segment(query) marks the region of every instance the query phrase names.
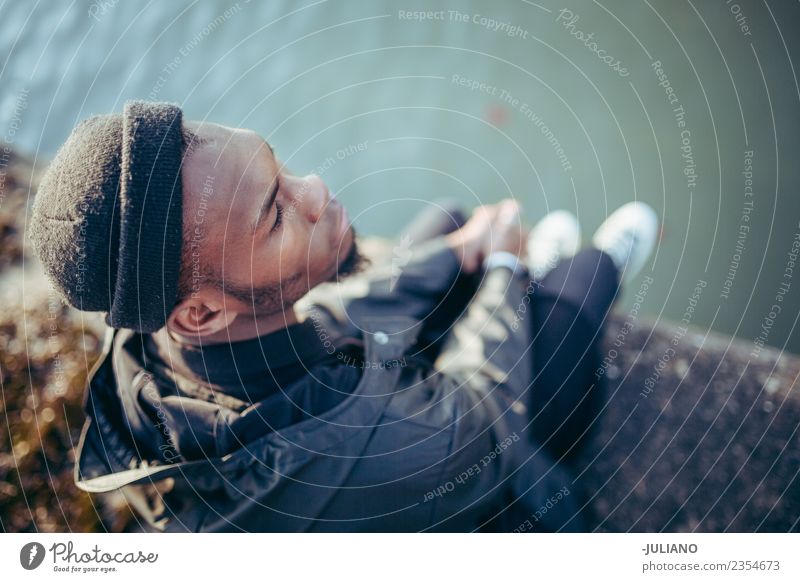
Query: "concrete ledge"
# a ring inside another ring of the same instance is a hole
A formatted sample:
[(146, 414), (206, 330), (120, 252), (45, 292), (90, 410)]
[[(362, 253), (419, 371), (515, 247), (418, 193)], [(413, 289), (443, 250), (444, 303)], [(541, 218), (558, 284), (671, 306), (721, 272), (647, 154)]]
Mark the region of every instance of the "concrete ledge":
[[(701, 531), (706, 532), (797, 531), (800, 523), (800, 392), (797, 381), (800, 370), (800, 359), (766, 347), (754, 358), (751, 342), (663, 323), (656, 325), (644, 323), (628, 334), (607, 371), (608, 404), (592, 440), (581, 459), (579, 482), (587, 493), (596, 531)], [(609, 326), (604, 356), (614, 355), (614, 340), (624, 321), (615, 318)]]

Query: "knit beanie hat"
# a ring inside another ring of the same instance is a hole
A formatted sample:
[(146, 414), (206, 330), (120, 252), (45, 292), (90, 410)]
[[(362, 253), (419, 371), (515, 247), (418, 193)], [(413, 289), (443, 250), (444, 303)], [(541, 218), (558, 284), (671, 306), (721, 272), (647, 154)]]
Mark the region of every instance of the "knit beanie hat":
[(182, 111), (175, 105), (137, 101), (125, 104), (124, 113), (91, 117), (78, 125), (58, 152), (44, 175), (34, 203), (30, 232), (34, 247), (48, 277), (67, 303), (80, 310), (106, 312), (107, 325), (149, 333), (163, 327), (177, 299), (182, 245), (182, 192), (181, 165), (183, 149)]

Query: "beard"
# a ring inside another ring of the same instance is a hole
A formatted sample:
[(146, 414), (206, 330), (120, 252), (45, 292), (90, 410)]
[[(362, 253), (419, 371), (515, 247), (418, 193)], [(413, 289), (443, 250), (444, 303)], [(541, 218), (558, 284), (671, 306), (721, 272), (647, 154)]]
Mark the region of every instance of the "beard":
[(335, 282), (352, 275), (362, 272), (365, 268), (369, 266), (370, 262), (364, 255), (362, 255), (359, 249), (355, 231), (353, 231), (352, 243), (348, 252), (344, 259), (339, 265), (336, 272), (325, 282)]
[[(241, 285), (228, 281), (224, 283), (220, 280), (217, 284), (224, 292), (253, 307), (254, 311), (261, 316), (268, 316), (285, 310), (310, 291), (312, 287), (304, 286), (305, 277), (303, 273), (297, 273), (280, 282), (256, 288), (246, 285)], [(336, 272), (328, 279), (321, 282), (334, 283), (360, 272), (370, 265), (370, 261), (360, 252), (354, 230), (353, 232), (352, 243), (345, 257), (338, 266)]]

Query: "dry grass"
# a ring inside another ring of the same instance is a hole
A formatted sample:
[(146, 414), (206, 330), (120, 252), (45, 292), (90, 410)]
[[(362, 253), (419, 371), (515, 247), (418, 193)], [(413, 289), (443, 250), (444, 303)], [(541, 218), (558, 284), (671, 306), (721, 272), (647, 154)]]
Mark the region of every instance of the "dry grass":
[(23, 237), (26, 214), (34, 194), (39, 173), (24, 159), (12, 153), (0, 159), (0, 276), (3, 280), (0, 295), (0, 411), (4, 426), (0, 434), (0, 532), (31, 532), (99, 531), (123, 528), (125, 523), (109, 516), (105, 504), (78, 490), (73, 482), (74, 451), (83, 421), (82, 404), (85, 380), (99, 350), (98, 328), (95, 320), (89, 320), (63, 305), (44, 280)]

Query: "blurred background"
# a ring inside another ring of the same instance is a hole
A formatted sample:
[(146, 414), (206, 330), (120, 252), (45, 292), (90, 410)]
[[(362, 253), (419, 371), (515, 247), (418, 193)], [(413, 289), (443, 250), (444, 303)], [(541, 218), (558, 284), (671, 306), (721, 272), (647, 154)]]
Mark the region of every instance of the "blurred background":
[(800, 232), (800, 89), (794, 63), (800, 59), (800, 5), (794, 2), (719, 1), (509, 1), (497, 2), (348, 1), (260, 2), (253, 1), (139, 2), (87, 0), (67, 2), (5, 2), (0, 8), (0, 276), (0, 367), (3, 395), (0, 411), (9, 427), (0, 438), (0, 525), (4, 531), (124, 528), (125, 518), (72, 491), (70, 455), (80, 429), (82, 382), (97, 352), (98, 320), (64, 309), (39, 277), (25, 243), (25, 226), (38, 175), (77, 122), (93, 114), (121, 111), (125, 101), (133, 98), (179, 102), (186, 117), (257, 129), (295, 172), (317, 171), (348, 208), (360, 233), (392, 237), (421, 208), (439, 198), (455, 198), (470, 207), (512, 196), (521, 200), (530, 223), (554, 209), (567, 208), (579, 215), (586, 239), (613, 209), (629, 200), (644, 200), (664, 218), (661, 245), (640, 279), (654, 279), (643, 298), (637, 281), (620, 303), (622, 313), (635, 308), (655, 321), (682, 321), (705, 334), (710, 329), (784, 352), (799, 353), (800, 273), (796, 263)]

